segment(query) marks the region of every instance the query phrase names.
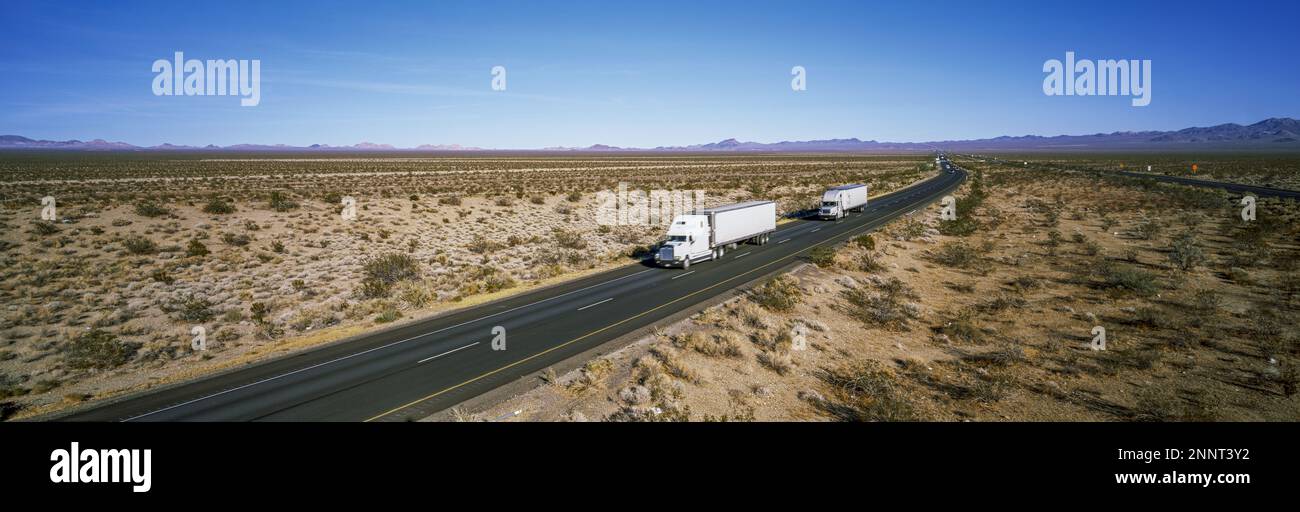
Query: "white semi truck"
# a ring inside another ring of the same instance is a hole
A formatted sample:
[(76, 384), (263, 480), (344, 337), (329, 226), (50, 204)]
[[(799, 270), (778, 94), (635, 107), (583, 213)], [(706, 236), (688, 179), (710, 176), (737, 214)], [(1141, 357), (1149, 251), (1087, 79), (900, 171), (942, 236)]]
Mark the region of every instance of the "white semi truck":
[(866, 205), (868, 201), (868, 186), (864, 184), (852, 184), (834, 187), (827, 190), (823, 195), (821, 205), (817, 216), (823, 219), (839, 219), (845, 217), (851, 211), (861, 211)]
[(726, 250), (746, 241), (759, 245), (767, 243), (770, 235), (776, 228), (776, 203), (772, 201), (750, 201), (718, 207), (702, 209), (676, 216), (668, 228), (667, 239), (654, 254), (654, 260), (658, 265), (689, 267), (691, 263), (719, 258), (725, 254)]

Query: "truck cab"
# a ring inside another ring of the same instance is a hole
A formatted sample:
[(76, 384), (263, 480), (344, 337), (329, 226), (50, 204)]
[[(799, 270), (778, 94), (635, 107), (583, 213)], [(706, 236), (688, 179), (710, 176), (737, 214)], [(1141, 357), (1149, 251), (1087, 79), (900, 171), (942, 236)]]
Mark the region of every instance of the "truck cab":
[(709, 216), (703, 215), (686, 214), (675, 216), (667, 232), (667, 239), (660, 246), (654, 257), (655, 261), (659, 264), (689, 266), (691, 260), (712, 255), (709, 221)]
[(843, 215), (838, 199), (834, 200), (823, 200), (818, 215), (822, 218), (832, 218), (837, 219), (842, 217)]

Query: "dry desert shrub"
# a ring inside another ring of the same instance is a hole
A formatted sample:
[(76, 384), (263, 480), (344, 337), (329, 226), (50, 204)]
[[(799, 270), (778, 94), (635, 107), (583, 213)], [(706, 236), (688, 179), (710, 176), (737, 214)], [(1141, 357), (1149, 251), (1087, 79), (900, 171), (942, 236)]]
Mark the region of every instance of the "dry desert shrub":
[(915, 421), (920, 419), (912, 403), (907, 399), (894, 371), (875, 361), (863, 361), (842, 366), (821, 372), (821, 380), (832, 389), (830, 396), (813, 404), (838, 419), (844, 421)]
[(140, 343), (124, 342), (120, 341), (115, 335), (107, 331), (95, 329), (81, 334), (74, 338), (65, 349), (67, 366), (76, 369), (89, 369), (102, 370), (115, 368), (128, 362), (140, 347)]
[(845, 289), (842, 293), (845, 301), (840, 307), (851, 317), (868, 325), (881, 327), (888, 330), (905, 331), (910, 329), (910, 322), (919, 317), (919, 310), (913, 302), (920, 296), (897, 276), (881, 282), (874, 291), (863, 287)]
[(794, 367), (792, 356), (788, 350), (765, 350), (757, 353), (757, 360), (765, 367), (770, 369), (783, 377), (793, 371)]
[(657, 358), (666, 372), (672, 376), (694, 384), (699, 384), (703, 379), (702, 374), (684, 361), (676, 350), (667, 346), (658, 346), (651, 349), (651, 355)]
[(366, 298), (379, 298), (389, 296), (394, 285), (402, 281), (417, 279), (420, 274), (420, 266), (417, 260), (409, 254), (403, 253), (390, 252), (374, 257), (363, 264), (364, 277), (360, 289), (361, 295)]
[(792, 278), (782, 275), (774, 278), (753, 290), (750, 295), (750, 299), (755, 303), (770, 311), (783, 312), (792, 310), (802, 299), (803, 292), (799, 288), (797, 284)]
[(571, 380), (565, 388), (570, 392), (576, 394), (580, 394), (593, 389), (602, 389), (604, 386), (604, 378), (614, 369), (614, 364), (609, 359), (599, 358), (587, 362), (579, 371), (577, 377)]

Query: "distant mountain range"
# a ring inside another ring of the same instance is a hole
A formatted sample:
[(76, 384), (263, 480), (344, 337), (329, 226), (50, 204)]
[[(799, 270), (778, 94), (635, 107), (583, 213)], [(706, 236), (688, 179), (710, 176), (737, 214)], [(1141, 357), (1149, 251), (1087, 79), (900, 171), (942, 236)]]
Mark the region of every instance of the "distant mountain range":
[[(738, 141), (734, 138), (712, 143), (684, 146), (664, 146), (652, 148), (627, 148), (597, 144), (585, 147), (547, 147), (540, 151), (587, 152), (888, 152), (892, 151), (927, 152), (937, 148), (953, 151), (1080, 150), (1201, 150), (1214, 149), (1273, 150), (1300, 150), (1300, 121), (1290, 118), (1271, 118), (1249, 125), (1230, 123), (1207, 127), (1196, 127), (1173, 131), (1152, 131), (1099, 133), (1088, 135), (1026, 136), (1003, 136), (986, 139), (921, 142), (880, 142), (855, 138), (767, 143)], [(349, 146), (312, 145), (306, 146), (243, 144), (228, 146), (184, 146), (168, 144), (145, 147), (99, 139), (88, 141), (73, 140), (63, 141), (37, 140), (15, 135), (2, 135), (0, 139), (0, 150), (171, 151), (276, 151), (284, 152), (447, 151), (488, 151), (481, 148), (456, 145), (423, 145), (412, 148), (397, 148), (390, 145), (365, 142)]]

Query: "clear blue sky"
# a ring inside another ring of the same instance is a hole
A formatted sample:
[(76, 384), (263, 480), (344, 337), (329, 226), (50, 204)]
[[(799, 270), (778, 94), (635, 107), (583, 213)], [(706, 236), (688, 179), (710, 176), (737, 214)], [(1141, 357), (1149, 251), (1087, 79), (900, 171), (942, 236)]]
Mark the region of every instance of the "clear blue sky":
[[(1179, 128), (1228, 122), (1248, 123), (1275, 116), (1300, 117), (1300, 66), (1295, 61), (1293, 27), (1300, 15), (1298, 3), (1048, 2), (614, 2), (385, 2), (9, 2), (0, 21), (0, 133), (49, 139), (102, 138), (140, 144), (320, 143), (341, 145), (367, 141), (406, 146), (456, 143), (497, 149), (604, 144), (641, 147), (703, 143), (731, 137), (764, 142), (849, 137), (895, 141), (920, 141), (1012, 135)], [(1083, 58), (1152, 59), (1154, 84), (1151, 106), (1136, 108), (1120, 97), (1047, 97), (1042, 93), (1043, 61), (1062, 58), (1068, 49)], [(198, 59), (261, 59), (261, 105), (241, 108), (236, 97), (154, 97), (150, 64), (177, 51)], [(792, 92), (790, 69), (797, 64), (808, 70), (808, 90)], [(507, 67), (507, 91), (490, 91), (490, 68)]]

